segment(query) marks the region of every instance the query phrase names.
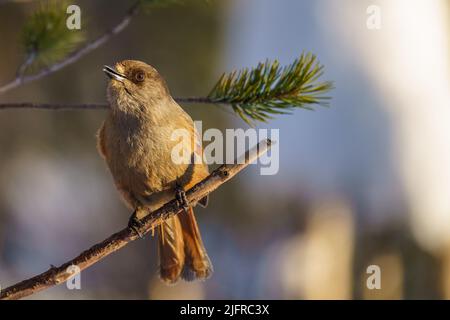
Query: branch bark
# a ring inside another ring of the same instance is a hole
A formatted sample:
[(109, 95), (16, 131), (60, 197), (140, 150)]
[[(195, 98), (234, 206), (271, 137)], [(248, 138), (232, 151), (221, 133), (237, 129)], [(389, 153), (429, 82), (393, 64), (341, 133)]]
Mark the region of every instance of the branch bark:
[(18, 103), (0, 103), (0, 110), (13, 109), (36, 109), (59, 110), (72, 110), (95, 109), (108, 109), (109, 105), (105, 103), (99, 103), (77, 104), (69, 104), (65, 103), (57, 104), (59, 103), (54, 104), (46, 103), (37, 103), (22, 102)]
[(96, 49), (108, 41), (110, 38), (124, 30), (129, 24), (132, 18), (138, 13), (140, 5), (140, 1), (136, 1), (130, 8), (120, 22), (112, 28), (110, 29), (98, 38), (92, 41), (70, 54), (63, 60), (43, 69), (37, 73), (29, 75), (18, 75), (10, 82), (0, 87), (0, 95), (19, 86), (42, 78), (67, 66), (75, 62), (88, 53)]
[[(53, 267), (45, 272), (16, 284), (9, 287), (0, 292), (0, 299), (4, 300), (17, 299), (28, 296), (45, 289), (62, 283), (75, 275), (68, 272), (68, 268), (74, 265), (78, 267), (80, 271), (85, 269), (96, 263), (110, 254), (120, 249), (132, 241), (136, 240), (138, 236), (131, 228), (125, 228), (99, 243), (93, 246), (76, 257), (58, 267)], [(206, 178), (187, 191), (186, 195), (189, 202), (195, 204), (207, 195), (229, 180), (243, 169), (256, 160), (270, 149), (272, 142), (268, 139), (259, 143), (254, 147), (245, 153), (245, 157), (241, 156), (236, 158), (233, 164), (225, 164), (215, 170)], [(142, 226), (138, 228), (138, 232), (143, 235), (159, 224), (164, 220), (178, 213), (181, 209), (176, 200), (172, 200), (159, 209), (146, 216), (142, 221)]]
[[(56, 103), (42, 103), (20, 102), (18, 103), (14, 102), (9, 103), (0, 103), (0, 110), (13, 109), (36, 109), (59, 110), (75, 110), (98, 109), (108, 109), (109, 105), (106, 103), (92, 103), (78, 104)], [(180, 98), (173, 98), (179, 103), (192, 103), (209, 104), (213, 104), (217, 103), (224, 104), (223, 102), (217, 102), (210, 99), (206, 97), (189, 97), (185, 98), (184, 97)]]

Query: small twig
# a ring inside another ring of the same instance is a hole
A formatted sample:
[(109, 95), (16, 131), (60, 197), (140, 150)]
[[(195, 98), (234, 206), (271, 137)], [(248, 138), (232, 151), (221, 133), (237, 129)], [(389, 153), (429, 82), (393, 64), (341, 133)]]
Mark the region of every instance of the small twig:
[(175, 98), (176, 101), (180, 103), (199, 103), (204, 104), (202, 103), (212, 104), (217, 103), (211, 99), (207, 97), (184, 97), (182, 98)]
[(16, 75), (17, 78), (23, 78), (23, 77), (25, 73), (28, 68), (33, 62), (35, 60), (36, 54), (35, 52), (30, 53), (25, 61), (18, 69)]
[[(0, 294), (0, 299), (19, 299), (63, 282), (74, 276), (74, 274), (68, 272), (68, 267), (75, 265), (81, 271), (96, 263), (105, 257), (123, 247), (132, 241), (137, 239), (138, 235), (130, 228), (125, 228), (111, 236), (102, 242), (95, 245), (83, 252), (75, 258), (65, 263), (58, 267), (52, 267), (47, 271), (36, 276), (11, 286), (3, 290)], [(206, 178), (187, 191), (186, 195), (189, 202), (194, 204), (216, 189), (234, 176), (269, 150), (272, 143), (270, 140), (264, 140), (250, 150), (245, 153), (245, 163), (239, 164), (228, 164), (223, 165), (214, 171)], [(181, 208), (176, 200), (172, 200), (159, 209), (146, 216), (142, 221), (143, 225), (136, 230), (141, 234), (145, 234), (164, 220), (180, 212)], [(242, 156), (235, 159), (234, 163), (238, 163), (237, 159), (242, 159)]]
[[(74, 110), (97, 109), (108, 109), (109, 105), (105, 103), (89, 103), (85, 104), (49, 103), (40, 103), (22, 102), (20, 103), (0, 103), (0, 110), (11, 109), (37, 109), (60, 110)], [(176, 101), (180, 103), (191, 103), (212, 104), (216, 103), (208, 98), (202, 97), (190, 97), (188, 98), (175, 98)]]
[(64, 103), (60, 104), (40, 103), (32, 103), (25, 102), (21, 103), (0, 103), (0, 110), (11, 109), (37, 109), (60, 110), (72, 110), (95, 109), (108, 109), (109, 105), (105, 103), (99, 103), (77, 104), (68, 104)]
[(120, 22), (112, 28), (110, 29), (98, 38), (90, 42), (67, 56), (65, 59), (43, 69), (37, 73), (25, 76), (17, 75), (15, 79), (8, 83), (0, 87), (0, 95), (19, 86), (42, 78), (67, 66), (75, 62), (88, 53), (94, 50), (107, 42), (110, 38), (119, 33), (127, 27), (133, 17), (138, 13), (141, 1), (136, 1), (130, 8)]

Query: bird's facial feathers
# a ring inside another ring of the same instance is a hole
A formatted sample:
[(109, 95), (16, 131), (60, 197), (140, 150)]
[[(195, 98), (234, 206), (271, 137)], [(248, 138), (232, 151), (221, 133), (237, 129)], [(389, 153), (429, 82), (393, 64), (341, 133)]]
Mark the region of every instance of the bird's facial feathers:
[(134, 60), (126, 60), (116, 63), (115, 68), (106, 66), (102, 69), (110, 79), (108, 87), (108, 99), (111, 104), (112, 108), (116, 107), (120, 109), (125, 106), (128, 108), (133, 107), (140, 109), (135, 111), (145, 112), (150, 110), (155, 103), (160, 104), (170, 97), (170, 93), (164, 80), (155, 68), (143, 62)]

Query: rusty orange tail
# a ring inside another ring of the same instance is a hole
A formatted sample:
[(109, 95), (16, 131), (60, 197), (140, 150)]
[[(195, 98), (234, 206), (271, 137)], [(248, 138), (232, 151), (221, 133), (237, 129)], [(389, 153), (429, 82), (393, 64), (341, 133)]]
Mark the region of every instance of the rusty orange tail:
[(194, 214), (193, 209), (189, 208), (188, 212), (182, 211), (177, 215), (165, 221), (159, 228), (159, 245), (160, 275), (162, 280), (169, 283), (175, 283), (181, 277), (188, 281), (199, 279), (205, 279), (209, 277), (213, 271), (212, 265), (204, 247), (196, 220)]

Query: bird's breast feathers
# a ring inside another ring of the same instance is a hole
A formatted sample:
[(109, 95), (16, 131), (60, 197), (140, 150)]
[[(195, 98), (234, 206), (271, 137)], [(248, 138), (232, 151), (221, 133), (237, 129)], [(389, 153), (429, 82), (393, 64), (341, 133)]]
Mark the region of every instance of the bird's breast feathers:
[[(172, 153), (175, 146), (181, 142), (171, 139), (172, 132), (176, 129), (171, 126), (147, 126), (143, 129), (136, 126), (131, 126), (125, 131), (123, 126), (119, 128), (106, 122), (103, 130), (105, 130), (103, 135), (105, 142), (103, 143), (106, 155), (106, 160), (115, 180), (121, 185), (131, 191), (147, 194), (164, 189), (174, 184), (178, 178), (186, 182), (189, 181), (189, 169), (190, 165), (186, 163), (176, 163), (172, 157)], [(190, 148), (190, 145), (183, 147)]]

